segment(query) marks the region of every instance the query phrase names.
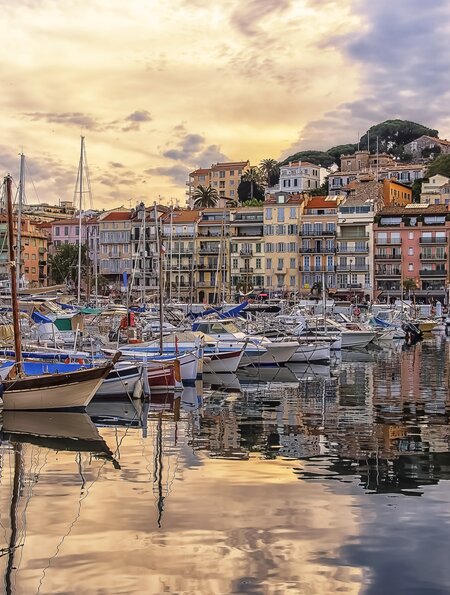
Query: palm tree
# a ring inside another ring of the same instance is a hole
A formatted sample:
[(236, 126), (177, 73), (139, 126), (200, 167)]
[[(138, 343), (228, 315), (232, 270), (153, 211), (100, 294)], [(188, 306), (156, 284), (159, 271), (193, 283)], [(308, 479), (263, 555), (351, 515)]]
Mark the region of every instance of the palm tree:
[(242, 182), (250, 182), (251, 190), (250, 199), (253, 199), (254, 195), (254, 185), (261, 185), (263, 182), (263, 175), (260, 169), (257, 167), (252, 166), (246, 171), (244, 173), (242, 177)]
[(272, 186), (274, 183), (276, 178), (279, 177), (280, 170), (278, 162), (274, 159), (270, 158), (267, 158), (260, 161), (260, 169), (264, 174), (266, 179), (266, 183), (268, 187)]
[(215, 207), (218, 201), (219, 197), (216, 189), (210, 186), (199, 185), (196, 189), (193, 194), (194, 206), (196, 208), (206, 208)]

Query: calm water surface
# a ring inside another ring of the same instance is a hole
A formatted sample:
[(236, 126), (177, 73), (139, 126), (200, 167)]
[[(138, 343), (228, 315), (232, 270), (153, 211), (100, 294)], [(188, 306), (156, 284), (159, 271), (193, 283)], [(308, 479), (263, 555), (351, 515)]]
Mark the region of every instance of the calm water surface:
[(125, 594), (149, 593), (200, 594), (369, 593), (450, 593), (448, 546), (450, 535), (449, 345), (445, 337), (436, 337), (403, 351), (401, 345), (344, 354), (343, 360), (330, 367), (300, 367), (275, 371), (251, 371), (234, 378), (209, 378), (202, 397), (188, 388), (177, 402), (169, 399), (137, 411), (130, 403), (108, 402), (91, 406), (88, 414), (4, 414), (1, 450), (0, 505), (0, 566), (4, 593)]

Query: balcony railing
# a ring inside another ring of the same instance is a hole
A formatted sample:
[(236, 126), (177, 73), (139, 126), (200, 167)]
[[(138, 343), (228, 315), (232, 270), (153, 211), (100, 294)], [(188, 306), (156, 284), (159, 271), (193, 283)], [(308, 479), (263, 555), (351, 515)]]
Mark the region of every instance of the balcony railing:
[(354, 272), (368, 272), (369, 268), (369, 265), (365, 264), (357, 265), (359, 264), (348, 264), (344, 265), (340, 264), (336, 266), (336, 270), (340, 272), (342, 272), (342, 271), (351, 273)]
[(367, 253), (370, 251), (369, 250), (368, 246), (359, 248), (353, 247), (342, 248), (339, 245), (336, 251), (338, 253), (348, 254), (355, 253)]
[(438, 255), (436, 254), (428, 254), (420, 253), (420, 259), (423, 260), (429, 260), (433, 261), (438, 260), (447, 260), (447, 255), (446, 253)]
[(313, 237), (322, 236), (331, 237), (335, 237), (336, 235), (336, 231), (322, 230), (323, 231), (313, 230), (305, 230), (301, 229), (299, 234), (300, 236)]
[(388, 246), (401, 245), (401, 239), (391, 239), (387, 240), (383, 239), (377, 239), (376, 237), (375, 242), (375, 244), (378, 245), (386, 245)]
[(244, 268), (240, 268), (240, 273), (245, 274), (253, 274), (254, 270), (253, 268), (245, 267)]
[(447, 238), (445, 237), (421, 237), (419, 240), (420, 244), (447, 244)]
[(401, 255), (397, 254), (393, 254), (385, 255), (375, 254), (374, 257), (375, 260), (401, 260)]
[(300, 265), (298, 270), (304, 273), (334, 273), (335, 271), (335, 267), (333, 266), (330, 267), (326, 266), (317, 267), (315, 266), (311, 266), (307, 267)]
[(401, 276), (401, 271), (398, 267), (398, 269), (381, 269), (375, 270), (375, 276), (378, 277), (390, 277)]
[(442, 277), (446, 278), (448, 272), (444, 269), (435, 270), (427, 269), (421, 269), (418, 274), (422, 277)]
[(253, 255), (253, 251), (251, 250), (240, 250), (239, 254), (240, 254), (241, 257), (252, 257)]
[(318, 249), (314, 248), (300, 248), (299, 252), (301, 253), (326, 254), (333, 254), (337, 251), (336, 250), (333, 246), (333, 248), (322, 247)]
[(204, 247), (200, 248), (199, 253), (200, 254), (218, 254), (219, 252), (219, 246), (212, 246), (208, 247)]

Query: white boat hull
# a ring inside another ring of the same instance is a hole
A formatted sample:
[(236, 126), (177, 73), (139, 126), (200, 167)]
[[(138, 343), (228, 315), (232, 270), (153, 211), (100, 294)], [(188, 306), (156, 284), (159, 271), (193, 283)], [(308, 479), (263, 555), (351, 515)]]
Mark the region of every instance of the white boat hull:
[(325, 344), (309, 343), (304, 343), (299, 346), (297, 350), (289, 361), (289, 363), (307, 363), (316, 361), (322, 361), (322, 362), (330, 360), (330, 346)]
[(100, 386), (103, 382), (103, 378), (99, 378), (81, 382), (75, 382), (57, 386), (45, 388), (36, 388), (6, 391), (3, 395), (3, 410), (58, 410), (62, 409), (83, 410), (85, 409)]
[(211, 353), (206, 353), (204, 356), (204, 373), (235, 373), (241, 362), (243, 355), (243, 349), (235, 352), (223, 352), (215, 354)]
[(141, 370), (135, 366), (131, 366), (126, 368), (120, 366), (117, 370), (113, 370), (103, 382), (95, 394), (95, 397), (113, 397), (132, 396), (136, 382), (141, 378)]
[(359, 332), (343, 332), (341, 336), (342, 338), (342, 349), (357, 348), (361, 348), (365, 347), (375, 338), (376, 334), (373, 332), (366, 332), (363, 331)]

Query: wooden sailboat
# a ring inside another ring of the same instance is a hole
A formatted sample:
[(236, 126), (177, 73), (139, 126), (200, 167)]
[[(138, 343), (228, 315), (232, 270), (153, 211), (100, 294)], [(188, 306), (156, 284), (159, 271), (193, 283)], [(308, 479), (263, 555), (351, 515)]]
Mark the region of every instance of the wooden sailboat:
[(112, 361), (103, 366), (59, 374), (45, 374), (37, 376), (25, 376), (23, 372), (21, 349), (21, 343), (17, 289), (16, 264), (14, 249), (12, 198), (11, 186), (12, 181), (10, 176), (6, 176), (5, 181), (8, 223), (8, 235), (11, 293), (15, 351), (15, 365), (8, 378), (4, 380), (1, 385), (3, 392), (3, 410), (84, 410), (120, 356), (120, 352), (116, 353)]

